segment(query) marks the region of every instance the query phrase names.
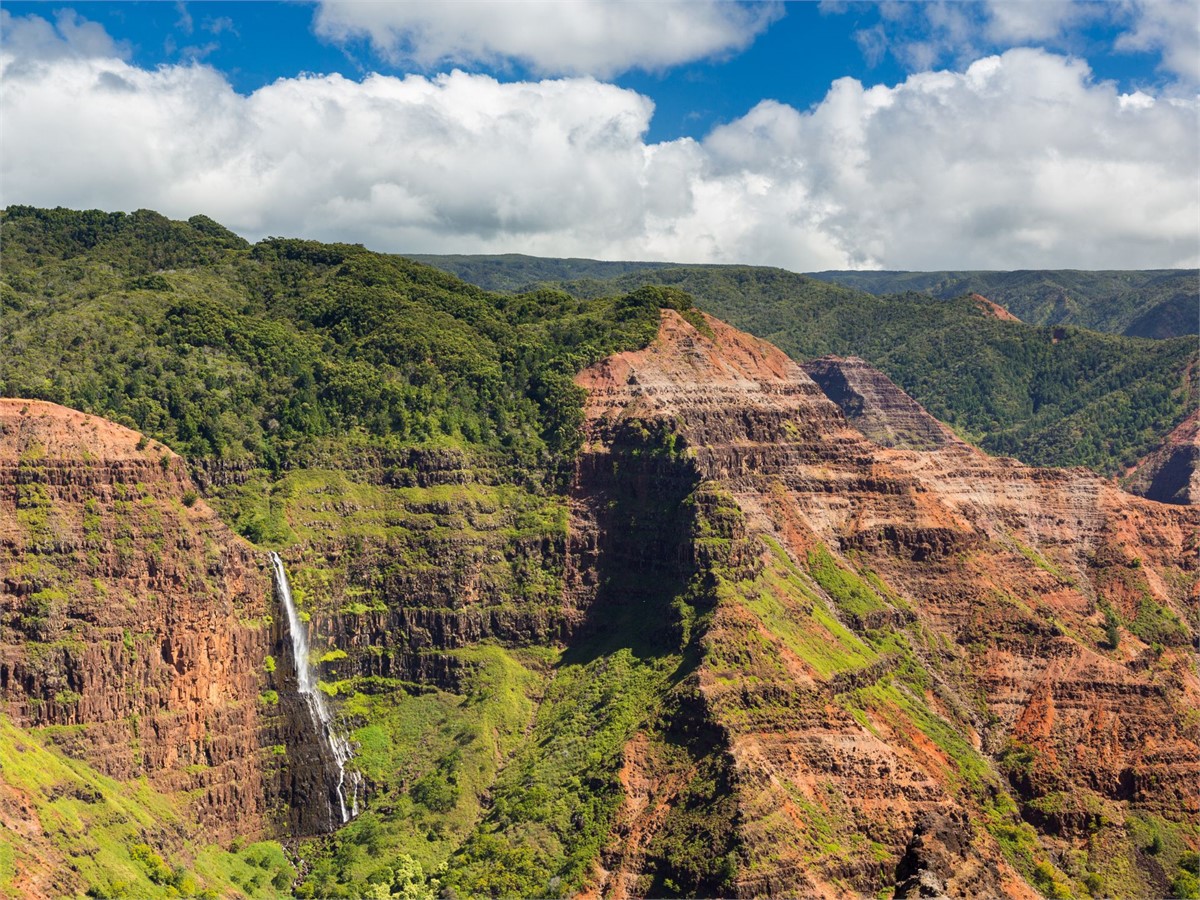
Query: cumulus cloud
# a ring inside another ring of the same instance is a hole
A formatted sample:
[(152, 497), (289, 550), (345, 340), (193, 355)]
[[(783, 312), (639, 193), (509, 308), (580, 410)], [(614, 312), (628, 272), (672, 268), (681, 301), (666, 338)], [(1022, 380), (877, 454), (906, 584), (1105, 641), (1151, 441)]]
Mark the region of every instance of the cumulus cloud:
[(396, 63), (415, 63), (428, 69), (438, 63), (503, 65), (517, 59), (536, 73), (608, 77), (630, 69), (657, 70), (687, 62), (741, 50), (783, 12), (778, 3), (737, 3), (726, 0), (657, 0), (651, 3), (615, 3), (599, 0), (463, 0), (441, 3), (381, 3), (370, 0), (322, 0), (314, 22), (317, 33), (335, 41), (366, 37), (376, 51)]
[[(1118, 52), (1143, 52), (1159, 54), (1161, 71), (1192, 89), (1200, 82), (1200, 20), (1194, 0), (990, 0), (980, 3), (963, 3), (952, 0), (929, 0), (921, 3), (892, 1), (878, 5), (879, 21), (856, 32), (854, 36), (869, 64), (876, 65), (888, 53), (911, 71), (924, 71), (945, 64), (963, 67), (981, 56), (1017, 46), (1033, 45), (1076, 54), (1086, 49), (1085, 28), (1099, 23), (1112, 31), (1111, 47)], [(835, 15), (849, 11), (847, 4), (823, 0), (821, 10)]]
[(140, 68), (114, 55), (71, 54), (40, 40), (1, 49), (0, 202), (114, 209), (152, 208), (179, 218), (202, 212), (253, 238), (276, 233), (361, 242), (377, 250), (420, 252), (521, 252), (544, 255), (772, 264), (799, 270), (873, 265), (891, 268), (1156, 267), (1198, 263), (1197, 103), (1139, 92), (1122, 96), (1111, 83), (1095, 83), (1085, 63), (1034, 49), (1015, 50), (977, 61), (962, 72), (923, 72), (897, 85), (866, 88), (850, 78), (835, 82), (822, 102), (806, 112), (768, 100), (699, 141), (646, 142), (653, 104), (643, 95), (586, 77), (507, 83), (465, 72), (401, 78), (373, 75), (358, 83), (335, 75), (283, 79), (242, 97), (219, 72), (200, 64)]
[(1193, 85), (1200, 85), (1200, 11), (1193, 0), (1156, 0), (1152, 2), (1137, 1), (1124, 3), (1123, 8), (1132, 20), (1132, 27), (1118, 38), (1116, 44), (1117, 50), (1152, 52), (1160, 52), (1162, 60), (1162, 68), (1187, 80)]

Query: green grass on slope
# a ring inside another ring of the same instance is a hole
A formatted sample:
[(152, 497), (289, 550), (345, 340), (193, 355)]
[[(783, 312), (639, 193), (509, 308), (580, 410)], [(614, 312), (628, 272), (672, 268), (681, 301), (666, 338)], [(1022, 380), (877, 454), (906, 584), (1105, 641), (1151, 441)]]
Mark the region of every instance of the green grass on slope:
[[(0, 831), (0, 896), (23, 897), (19, 872), (32, 871), (52, 874), (53, 882), (42, 887), (52, 893), (68, 893), (76, 887), (94, 897), (239, 897), (264, 898), (288, 895), (295, 871), (278, 843), (266, 842), (228, 850), (187, 840), (184, 812), (142, 780), (123, 783), (101, 775), (81, 761), (64, 756), (43, 739), (40, 731), (21, 730), (0, 714), (0, 796), (18, 797), (32, 810), (27, 833), (21, 829)], [(25, 817), (15, 805), (8, 815)], [(55, 861), (66, 867), (55, 870)]]
[(1031, 464), (1061, 466), (1084, 465), (1104, 474), (1116, 473), (1143, 456), (1195, 406), (1199, 396), (1185, 374), (1198, 357), (1193, 337), (1159, 341), (1103, 334), (1070, 327), (1042, 327), (1001, 321), (983, 314), (970, 299), (938, 300), (917, 293), (883, 298), (776, 269), (735, 266), (697, 266), (636, 273), (609, 281), (563, 283), (565, 289), (588, 296), (626, 291), (647, 283), (667, 284), (690, 293), (702, 309), (772, 342), (799, 361), (828, 354), (860, 356), (881, 369), (936, 416), (991, 453), (1011, 455)]

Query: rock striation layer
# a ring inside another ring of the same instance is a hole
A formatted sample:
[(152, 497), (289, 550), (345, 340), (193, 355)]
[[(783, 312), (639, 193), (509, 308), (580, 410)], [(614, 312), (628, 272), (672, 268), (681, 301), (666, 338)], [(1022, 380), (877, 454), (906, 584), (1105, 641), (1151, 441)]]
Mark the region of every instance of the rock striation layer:
[(20, 727), (40, 730), (69, 755), (122, 782), (145, 776), (152, 788), (172, 799), (181, 821), (193, 823), (205, 841), (327, 830), (317, 800), (327, 768), (295, 692), (295, 680), (277, 615), (263, 556), (224, 526), (195, 490), (184, 462), (166, 448), (114, 423), (45, 402), (0, 399), (0, 708)]
[(1122, 481), (1127, 488), (1134, 493), (1160, 502), (1195, 506), (1200, 505), (1200, 409), (1190, 415), (1165, 438), (1162, 444), (1137, 463)]
[[(1119, 894), (1150, 896), (1166, 892), (1171, 874), (1144, 863), (1144, 850), (1125, 839), (1129, 821), (1173, 822), (1190, 842), (1200, 818), (1200, 694), (1195, 659), (1198, 514), (1137, 498), (1082, 470), (1042, 470), (987, 456), (960, 442), (861, 360), (825, 360), (804, 370), (774, 348), (708, 317), (697, 323), (667, 309), (657, 341), (643, 351), (618, 354), (583, 372), (576, 381), (587, 390), (588, 441), (579, 463), (579, 484), (586, 489), (607, 455), (623, 457), (606, 469), (623, 473), (636, 457), (640, 482), (690, 494), (691, 542), (671, 552), (667, 526), (625, 546), (622, 567), (641, 566), (647, 581), (694, 570), (706, 578), (712, 600), (696, 676), (708, 719), (722, 731), (737, 804), (738, 895), (849, 896), (901, 885), (905, 896), (1031, 896), (1089, 882)], [(582, 490), (573, 505), (572, 548), (582, 570), (615, 539), (601, 535), (608, 493)], [(633, 895), (650, 881), (608, 871), (597, 890)], [(891, 444), (921, 444), (932, 449), (882, 448), (851, 426), (854, 421)], [(631, 429), (650, 436), (635, 455), (628, 450)]]
[(949, 428), (931, 415), (882, 373), (858, 357), (827, 356), (804, 364), (802, 369), (842, 411), (850, 424), (865, 436), (881, 446), (928, 450), (964, 443)]

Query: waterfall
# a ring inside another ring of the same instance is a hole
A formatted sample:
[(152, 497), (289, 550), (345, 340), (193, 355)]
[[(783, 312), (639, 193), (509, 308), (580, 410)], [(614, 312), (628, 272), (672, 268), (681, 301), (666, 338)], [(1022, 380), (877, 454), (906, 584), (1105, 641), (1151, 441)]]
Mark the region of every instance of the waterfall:
[[(337, 766), (338, 776), (335, 791), (340, 809), (340, 823), (345, 824), (358, 814), (357, 801), (361, 777), (357, 772), (352, 772), (349, 779), (352, 787), (350, 810), (346, 805), (346, 765), (353, 756), (348, 738), (335, 730), (331, 714), (323, 694), (317, 684), (316, 672), (309, 659), (309, 648), (306, 630), (300, 619), (294, 604), (284, 565), (278, 554), (270, 552), (276, 593), (286, 613), (299, 694), (305, 702), (314, 726), (328, 747)], [(332, 820), (334, 810), (330, 801), (330, 815)]]

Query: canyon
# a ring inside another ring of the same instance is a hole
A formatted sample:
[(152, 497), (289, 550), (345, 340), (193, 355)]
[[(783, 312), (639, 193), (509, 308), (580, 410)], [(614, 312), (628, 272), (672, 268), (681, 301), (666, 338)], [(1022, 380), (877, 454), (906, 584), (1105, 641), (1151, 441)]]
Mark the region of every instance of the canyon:
[[(862, 359), (827, 357), (801, 366), (774, 347), (693, 309), (662, 308), (657, 336), (643, 349), (614, 353), (575, 376), (583, 392), (582, 444), (562, 489), (509, 481), (501, 470), (456, 447), (363, 453), (264, 476), (247, 467), (193, 464), (125, 427), (42, 401), (0, 399), (0, 701), (22, 740), (126, 784), (142, 779), (177, 812), (174, 831), (142, 823), (129, 833), (188, 864), (199, 841), (280, 838), (314, 847), (372, 827), (459, 894), (815, 896), (1166, 896), (1200, 843), (1200, 684), (1196, 669), (1200, 510), (1134, 496), (1084, 469), (1040, 469), (986, 455), (962, 440)], [(288, 532), (277, 548), (291, 582), (323, 702), (346, 724), (364, 815), (339, 831), (328, 796), (338, 765), (312, 721), (267, 554), (224, 525), (218, 512), (233, 490), (263, 493)], [(82, 890), (96, 874), (54, 830), (52, 789), (21, 787), (4, 772), (4, 824), (33, 842), (12, 861), (20, 891), (48, 896)], [(368, 872), (365, 856), (336, 872)]]

